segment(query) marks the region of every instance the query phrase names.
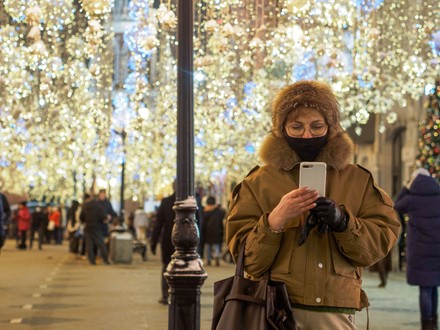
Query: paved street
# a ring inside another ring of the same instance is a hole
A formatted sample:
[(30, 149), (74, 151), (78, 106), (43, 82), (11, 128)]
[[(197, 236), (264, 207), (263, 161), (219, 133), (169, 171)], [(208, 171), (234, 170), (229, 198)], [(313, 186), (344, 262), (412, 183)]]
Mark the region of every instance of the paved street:
[[(120, 264), (90, 266), (87, 262), (67, 253), (67, 245), (43, 245), (43, 251), (35, 250), (22, 251), (15, 249), (15, 242), (9, 240), (0, 257), (0, 330), (18, 329), (68, 330), (73, 329), (89, 330), (130, 329), (149, 329), (160, 330), (168, 328), (168, 308), (157, 303), (160, 293), (160, 256), (149, 256), (149, 260), (144, 263), (138, 254), (134, 255), (132, 265)], [(407, 285), (403, 273), (391, 273), (389, 284), (385, 289), (377, 288), (379, 281), (376, 273), (365, 272), (364, 289), (368, 294), (371, 305), (369, 309), (370, 330), (412, 330), (419, 329), (418, 296), (418, 288)], [(209, 330), (212, 310), (213, 284), (217, 280), (233, 275), (234, 265), (222, 264), (222, 267), (205, 267), (208, 277), (202, 288), (201, 303), (201, 330)], [(367, 316), (365, 311), (356, 314), (358, 329), (366, 329)]]

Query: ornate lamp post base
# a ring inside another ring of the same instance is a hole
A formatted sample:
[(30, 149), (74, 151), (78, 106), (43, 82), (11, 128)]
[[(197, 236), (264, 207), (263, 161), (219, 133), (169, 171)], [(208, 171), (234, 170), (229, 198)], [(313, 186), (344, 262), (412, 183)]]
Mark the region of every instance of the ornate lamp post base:
[(196, 330), (200, 329), (200, 289), (207, 277), (207, 275), (202, 266), (202, 262), (196, 250), (199, 240), (198, 229), (196, 225), (195, 214), (197, 207), (196, 201), (194, 197), (190, 197), (182, 201), (176, 201), (174, 208), (176, 215), (175, 223), (173, 229), (172, 240), (176, 250), (172, 257), (171, 261), (168, 265), (165, 273), (165, 277), (170, 287), (171, 304), (169, 307), (169, 329), (183, 329), (188, 330), (192, 329)]

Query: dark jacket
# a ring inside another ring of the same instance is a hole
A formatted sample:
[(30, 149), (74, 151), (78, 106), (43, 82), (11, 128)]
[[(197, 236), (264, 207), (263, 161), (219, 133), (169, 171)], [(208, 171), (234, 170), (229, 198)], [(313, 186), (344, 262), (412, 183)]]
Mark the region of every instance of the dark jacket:
[(157, 243), (158, 243), (160, 239), (162, 262), (168, 264), (171, 260), (171, 256), (174, 252), (174, 247), (171, 240), (172, 231), (174, 223), (175, 215), (173, 208), (176, 198), (175, 193), (170, 196), (163, 198), (157, 212), (156, 219), (151, 240), (151, 247), (152, 251), (155, 251)]
[(436, 286), (440, 285), (440, 207), (440, 187), (437, 181), (431, 177), (419, 175), (414, 179), (409, 189), (404, 186), (396, 199), (394, 207), (400, 213), (406, 213), (409, 217), (409, 221), (407, 227), (407, 252), (406, 256), (407, 260), (407, 280), (409, 284), (423, 286)]
[(85, 230), (98, 230), (102, 231), (102, 225), (104, 220), (106, 219), (107, 215), (103, 209), (100, 205), (96, 200), (91, 200), (85, 203), (84, 203), (80, 214), (80, 218), (81, 222), (86, 224)]
[(8, 221), (11, 215), (11, 211), (9, 203), (5, 195), (4, 195), (0, 193), (1, 203), (2, 207), (3, 207), (2, 211), (3, 217), (2, 219), (6, 221)]
[(98, 203), (107, 215), (109, 215), (113, 218), (117, 217), (117, 215), (113, 208), (111, 202), (107, 199), (103, 199), (105, 200), (98, 200)]
[(223, 221), (225, 217), (225, 211), (219, 206), (209, 211), (204, 211), (203, 214), (204, 224), (202, 233), (203, 231), (204, 242), (208, 244), (221, 244), (223, 241), (224, 230)]
[(10, 206), (6, 198), (3, 194), (0, 193), (0, 249), (3, 245), (5, 240), (6, 232), (6, 227), (9, 221), (9, 219), (11, 215), (11, 211)]
[(37, 230), (46, 228), (48, 220), (48, 216), (47, 213), (46, 213), (41, 210), (40, 211), (36, 211), (32, 213), (32, 229)]

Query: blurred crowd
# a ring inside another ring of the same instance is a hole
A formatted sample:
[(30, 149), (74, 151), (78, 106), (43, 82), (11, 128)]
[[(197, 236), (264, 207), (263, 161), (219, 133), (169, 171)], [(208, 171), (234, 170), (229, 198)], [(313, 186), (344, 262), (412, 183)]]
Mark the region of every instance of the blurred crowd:
[[(67, 245), (69, 253), (73, 253), (79, 258), (87, 260), (92, 264), (109, 262), (110, 241), (112, 232), (129, 232), (133, 238), (133, 252), (139, 252), (142, 256), (144, 261), (148, 260), (148, 253), (156, 253), (156, 245), (165, 246), (172, 246), (171, 239), (171, 231), (174, 219), (173, 200), (166, 210), (167, 219), (163, 219), (162, 213), (159, 214), (159, 226), (157, 219), (159, 206), (148, 212), (144, 210), (144, 205), (139, 205), (121, 221), (121, 216), (117, 215), (110, 201), (107, 197), (105, 189), (101, 189), (97, 195), (93, 196), (85, 194), (81, 202), (73, 199), (68, 205), (53, 203), (46, 203), (31, 201), (22, 201), (10, 204), (4, 194), (0, 194), (0, 250), (6, 239), (15, 241), (16, 248), (20, 250), (38, 249), (43, 250), (45, 245)], [(220, 266), (220, 261), (232, 262), (231, 256), (224, 245), (224, 224), (226, 211), (218, 202), (214, 196), (206, 194), (198, 197), (198, 209), (196, 215), (200, 238), (198, 252), (208, 265)], [(167, 260), (171, 258), (174, 249), (168, 249)]]

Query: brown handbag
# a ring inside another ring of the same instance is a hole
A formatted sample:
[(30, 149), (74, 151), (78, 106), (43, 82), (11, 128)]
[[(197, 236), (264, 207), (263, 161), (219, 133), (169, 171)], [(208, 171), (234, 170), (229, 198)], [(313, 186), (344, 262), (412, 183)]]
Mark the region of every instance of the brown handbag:
[(284, 283), (270, 280), (270, 271), (267, 271), (259, 281), (255, 281), (244, 277), (244, 242), (241, 246), (236, 268), (235, 276), (218, 281), (214, 283), (214, 301), (212, 325), (212, 330), (230, 330), (241, 329), (264, 330), (295, 330), (296, 327), (286, 288)]

